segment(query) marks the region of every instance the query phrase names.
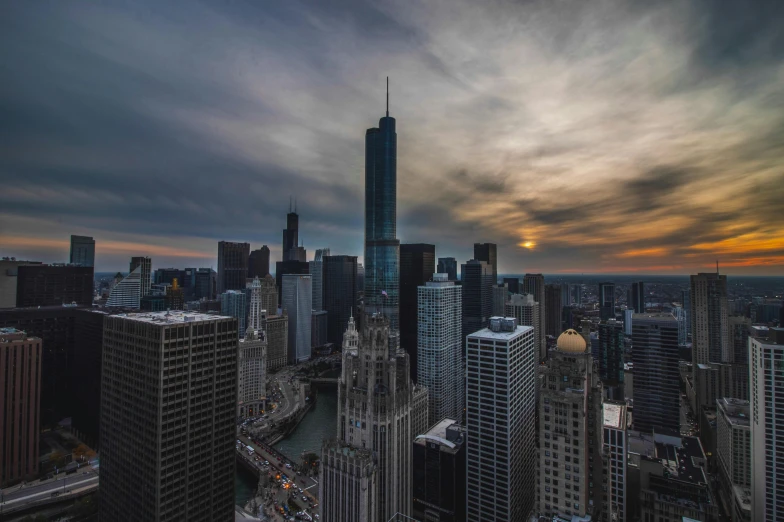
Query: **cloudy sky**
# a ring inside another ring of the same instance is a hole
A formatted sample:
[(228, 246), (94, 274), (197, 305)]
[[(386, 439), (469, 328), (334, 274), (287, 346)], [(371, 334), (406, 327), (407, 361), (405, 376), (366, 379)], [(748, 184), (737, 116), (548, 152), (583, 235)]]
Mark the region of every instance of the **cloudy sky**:
[(390, 110), (398, 129), (398, 235), (402, 242), (436, 243), (437, 255), (469, 260), (475, 240), (499, 244), (499, 271), (691, 273), (720, 263), (730, 274), (784, 274), (784, 2), (557, 0), (507, 2), (458, 0), (270, 2), (226, 2), (2, 2), (0, 18), (0, 255), (48, 261), (67, 260), (69, 234), (93, 235), (97, 242), (97, 270), (124, 269), (131, 255), (151, 255), (154, 266), (215, 266), (218, 239), (249, 241), (253, 249), (267, 243), (278, 260), (289, 195), (296, 195), (305, 248), (363, 255), (364, 131), (383, 115), (385, 76), (390, 75)]

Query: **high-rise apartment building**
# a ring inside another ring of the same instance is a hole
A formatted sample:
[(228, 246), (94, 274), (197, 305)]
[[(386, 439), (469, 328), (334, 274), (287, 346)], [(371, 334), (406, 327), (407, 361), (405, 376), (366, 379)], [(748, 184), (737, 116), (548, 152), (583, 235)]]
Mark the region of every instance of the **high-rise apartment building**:
[(540, 354), (546, 353), (546, 336), (547, 328), (546, 317), (547, 305), (546, 301), (544, 276), (541, 274), (525, 274), (523, 280), (524, 293), (532, 294), (535, 300), (540, 305), (539, 324), (540, 338), (539, 340), (541, 345), (539, 349)]
[(324, 308), (327, 312), (327, 342), (334, 343), (337, 348), (342, 345), (343, 335), (347, 328), (349, 319), (357, 309), (356, 279), (357, 275), (357, 256), (325, 256), (323, 263), (323, 282)]
[(366, 311), (380, 312), (390, 320), (390, 333), (393, 341), (390, 346), (390, 350), (395, 351), (399, 344), (399, 277), (400, 243), (396, 236), (396, 193), (397, 185), (396, 170), (397, 148), (396, 121), (389, 114), (388, 109), (386, 115), (380, 119), (378, 128), (371, 128), (366, 131), (365, 146), (365, 203), (364, 300)]
[(627, 404), (622, 401), (605, 401), (602, 405), (603, 422), (602, 427), (603, 463), (607, 478), (606, 489), (603, 484), (603, 521), (608, 522), (618, 522), (628, 520), (626, 507), (627, 497), (627, 440)]
[[(466, 444), (465, 428), (452, 419), (446, 418), (431, 427), (427, 432), (416, 436), (413, 445), (413, 517), (417, 520), (426, 520), (442, 522), (461, 522), (466, 520), (465, 510), (466, 506)], [(443, 275), (448, 279), (448, 274)]]
[(635, 309), (635, 313), (644, 313), (646, 309), (645, 302), (645, 298), (646, 296), (644, 286), (644, 282), (635, 282), (630, 285), (629, 297), (631, 298), (627, 306), (627, 307)]
[(446, 273), (450, 281), (457, 281), (457, 263), (455, 258), (451, 257), (446, 257), (444, 258), (438, 258), (437, 273)]
[(288, 364), (295, 364), (308, 360), (311, 356), (311, 323), (312, 301), (312, 287), (310, 275), (294, 275), (288, 274), (283, 277), (282, 298), (282, 307), (287, 311), (289, 320), (288, 329)]
[(237, 290), (230, 290), (220, 294), (221, 306), (221, 314), (224, 316), (234, 317), (237, 321), (237, 331), (238, 337), (243, 337), (246, 330), (247, 304), (247, 297), (245, 292)]
[(497, 268), (497, 245), (492, 243), (474, 243), (474, 259), (485, 262), (491, 267), (494, 286), (497, 282), (497, 277), (498, 273)]
[(633, 419), (635, 430), (646, 432), (668, 430), (676, 435), (680, 433), (679, 366), (678, 323), (671, 314), (661, 313), (634, 314), (633, 320), (632, 351), (632, 361), (634, 365), (634, 410)]
[(462, 288), (449, 280), (447, 274), (434, 274), (431, 280), (418, 288), (418, 300), (415, 308), (418, 314), (417, 383), (428, 390), (428, 424), (432, 426), (444, 418), (462, 419), (465, 402), (465, 388), (462, 355)]
[(602, 460), (600, 454), (602, 443), (602, 396), (601, 383), (593, 368), (593, 359), (581, 334), (569, 328), (558, 337), (556, 349), (550, 352), (545, 368), (541, 373), (538, 410), (539, 414), (539, 441), (537, 499), (539, 515), (550, 517), (559, 515), (565, 518), (590, 516), (594, 518), (601, 512), (603, 491), (600, 482), (602, 476)]
[(615, 284), (611, 282), (605, 282), (603, 283), (599, 283), (599, 295), (600, 317), (603, 322), (611, 318), (615, 318), (615, 309), (616, 305), (615, 294)]
[(248, 266), (248, 278), (251, 279), (255, 277), (262, 278), (269, 274), (270, 262), (270, 250), (267, 245), (263, 245), (261, 248), (251, 251), (249, 255)]
[(17, 266), (16, 307), (49, 306), (58, 306), (75, 304), (81, 306), (91, 306), (93, 301), (94, 275), (92, 266), (30, 264)]
[(563, 330), (562, 325), (562, 303), (561, 298), (562, 296), (561, 285), (557, 284), (546, 284), (544, 290), (544, 300), (545, 314), (544, 323), (545, 329), (544, 334), (547, 336), (558, 337)]
[[(771, 329), (771, 335), (767, 341), (756, 338), (750, 338), (750, 403), (752, 463), (751, 468), (751, 519), (755, 522), (766, 522), (779, 521), (784, 513), (784, 498), (779, 478), (784, 479), (784, 420), (784, 329)], [(697, 334), (696, 327), (693, 334)]]
[(719, 498), (725, 506), (725, 512), (730, 513), (732, 522), (742, 522), (751, 521), (751, 455), (750, 406), (749, 401), (732, 398), (722, 398), (717, 400), (716, 433), (716, 439), (718, 471), (721, 494)]
[(281, 315), (268, 315), (266, 319), (267, 347), (267, 371), (277, 370), (287, 365), (288, 361), (288, 323), (289, 317), (285, 309)]
[(409, 378), (408, 356), (403, 350), (389, 356), (389, 320), (382, 315), (376, 313), (362, 317), (362, 332), (357, 331), (352, 316), (344, 337), (342, 371), (338, 386), (337, 439), (323, 442), (319, 486), (321, 517), (322, 522), (386, 522), (397, 513), (410, 517), (412, 510), (412, 442), (414, 438), (412, 422), (412, 404), (416, 390)]
[(250, 252), (250, 247), (249, 243), (240, 243), (224, 241), (218, 242), (218, 268), (217, 272), (218, 282), (218, 293), (221, 294), (229, 290), (241, 290), (245, 288), (248, 271), (248, 263)]
[(120, 281), (112, 288), (106, 303), (106, 307), (115, 307), (137, 309), (140, 307), (141, 292), (141, 275), (142, 267), (139, 265)]
[[(151, 278), (152, 273), (151, 264), (151, 260), (149, 257), (139, 256), (131, 257), (130, 266), (130, 272), (133, 272), (137, 267), (141, 267), (140, 278), (140, 284), (141, 298), (150, 294), (152, 281)], [(182, 285), (182, 280), (179, 281)]]
[(312, 288), (312, 306), (314, 311), (326, 310), (324, 303), (324, 288), (323, 284), (324, 276), (324, 258), (330, 255), (330, 248), (318, 249), (315, 252), (314, 260), (309, 262), (309, 272), (311, 276)]
[(534, 332), (532, 327), (519, 326), (515, 318), (492, 317), (488, 327), (468, 335), (466, 366), (466, 412), (467, 450), (466, 519), (479, 522), (496, 521), (526, 520), (534, 508), (536, 480), (536, 435), (535, 431), (537, 350), (534, 344)]
[(546, 348), (546, 344), (542, 343), (543, 335), (541, 328), (540, 314), (542, 313), (540, 303), (536, 302), (532, 294), (512, 294), (507, 302), (505, 306), (505, 316), (516, 318), (521, 326), (531, 326), (534, 330), (534, 341), (537, 351), (537, 361), (543, 361), (547, 357)]
[(730, 343), (727, 292), (727, 276), (711, 273), (701, 273), (690, 277), (690, 306), (693, 362), (694, 366), (702, 364), (728, 362), (732, 360)]
[(69, 264), (77, 265), (87, 267), (94, 267), (95, 253), (95, 241), (92, 237), (86, 236), (71, 235), (70, 240), (70, 249)]
[(611, 399), (623, 400), (622, 394), (624, 375), (624, 356), (625, 344), (623, 323), (614, 319), (610, 319), (605, 323), (598, 324), (599, 358), (599, 374), (603, 384), (608, 390)]
[(400, 244), (400, 296), (399, 300), (400, 308), (399, 314), (400, 320), (400, 345), (409, 355), (412, 373), (411, 377), (416, 383), (418, 359), (417, 355), (418, 317), (417, 305), (418, 293), (418, 288), (430, 280), (435, 270), (435, 246), (428, 244)]
[(492, 314), (492, 292), (493, 282), (492, 267), (487, 263), (472, 259), (461, 266), (462, 300), (462, 338), (464, 344), (466, 336), (486, 327)]
[(0, 331), (0, 487), (4, 488), (23, 480), (28, 481), (35, 479), (38, 475), (41, 386), (42, 343), (40, 338), (29, 336), (24, 332), (11, 327), (2, 327)]
[(234, 520), (235, 420), (238, 385), (238, 343), (236, 318), (181, 312), (160, 312), (144, 314), (124, 314), (105, 317), (101, 384), (101, 482), (100, 507), (102, 520), (122, 521), (141, 520), (156, 521), (181, 520), (213, 522)]
[(239, 339), (239, 361), (238, 404), (238, 415), (243, 418), (257, 415), (262, 411), (264, 406), (263, 401), (266, 394), (265, 382), (266, 378), (267, 344), (266, 334), (263, 330), (249, 326), (246, 331), (244, 339)]

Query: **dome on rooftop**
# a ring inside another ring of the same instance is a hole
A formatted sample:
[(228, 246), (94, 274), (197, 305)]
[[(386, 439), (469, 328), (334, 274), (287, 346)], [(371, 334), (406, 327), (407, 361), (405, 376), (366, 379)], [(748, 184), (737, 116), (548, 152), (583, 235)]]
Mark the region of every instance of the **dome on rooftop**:
[(586, 342), (582, 335), (573, 329), (568, 329), (559, 336), (557, 340), (557, 349), (562, 352), (573, 353), (584, 353), (586, 350)]

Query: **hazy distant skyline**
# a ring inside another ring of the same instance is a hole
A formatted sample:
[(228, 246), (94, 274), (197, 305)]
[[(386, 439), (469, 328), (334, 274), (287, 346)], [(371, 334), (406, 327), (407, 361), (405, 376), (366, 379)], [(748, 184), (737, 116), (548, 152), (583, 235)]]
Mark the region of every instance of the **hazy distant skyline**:
[(364, 134), (384, 113), (384, 78), (390, 75), (390, 115), (396, 117), (398, 137), (398, 236), (403, 243), (434, 243), (437, 256), (469, 260), (474, 242), (498, 243), (499, 273), (691, 273), (714, 270), (716, 258), (725, 274), (784, 275), (784, 34), (784, 2), (721, 3), (709, 1), (636, 2), (605, 0), (582, 2), (365, 2), (339, 0), (313, 3), (197, 2), (3, 3), (0, 12), (0, 183), (0, 255), (48, 262), (67, 261), (70, 233), (96, 237), (96, 271), (127, 270), (131, 255), (150, 255), (155, 267), (216, 266), (218, 240), (247, 241), (253, 250), (266, 243), (278, 261), (290, 194), (297, 196), (301, 237), (311, 259), (317, 247), (361, 257), (363, 248)]

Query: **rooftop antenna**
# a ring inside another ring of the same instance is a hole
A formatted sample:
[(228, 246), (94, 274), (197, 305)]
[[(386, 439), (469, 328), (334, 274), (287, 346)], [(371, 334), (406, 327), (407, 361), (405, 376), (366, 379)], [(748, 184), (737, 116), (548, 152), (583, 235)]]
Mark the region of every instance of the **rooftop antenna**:
[(296, 213), (297, 209), (297, 207), (296, 196), (294, 199), (294, 213)]
[(386, 80), (386, 116), (389, 117), (389, 78), (387, 75)]

